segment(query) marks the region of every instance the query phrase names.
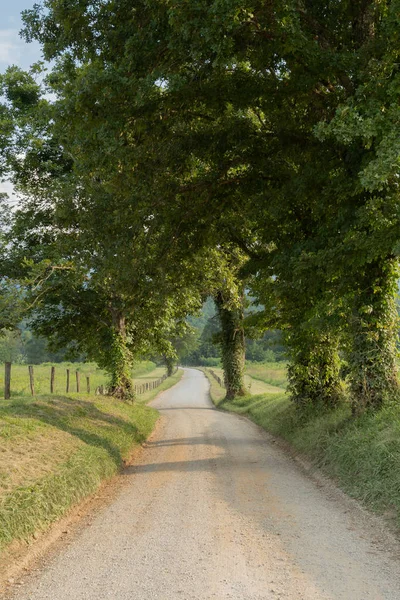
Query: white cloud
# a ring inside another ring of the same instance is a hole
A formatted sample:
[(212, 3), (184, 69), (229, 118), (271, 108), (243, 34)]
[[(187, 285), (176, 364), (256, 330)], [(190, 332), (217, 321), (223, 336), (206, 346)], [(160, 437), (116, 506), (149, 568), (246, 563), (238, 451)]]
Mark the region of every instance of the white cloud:
[(13, 193), (13, 187), (11, 183), (7, 181), (3, 182), (0, 181), (0, 193), (6, 193), (10, 195), (14, 194)]
[(11, 183), (7, 181), (4, 182), (0, 181), (0, 194), (4, 193), (8, 194), (8, 199), (7, 203), (10, 209), (13, 210), (18, 207), (18, 199), (16, 195), (15, 196), (13, 187)]
[(18, 29), (10, 28), (0, 30), (0, 68), (2, 70), (11, 64), (16, 64), (23, 68), (27, 68), (34, 62), (40, 59), (40, 52), (38, 44), (34, 43), (28, 45), (20, 38)]
[(18, 59), (21, 51), (21, 45), (22, 41), (18, 35), (18, 30), (14, 29), (8, 29), (4, 30), (0, 30), (0, 62), (11, 63), (18, 63)]

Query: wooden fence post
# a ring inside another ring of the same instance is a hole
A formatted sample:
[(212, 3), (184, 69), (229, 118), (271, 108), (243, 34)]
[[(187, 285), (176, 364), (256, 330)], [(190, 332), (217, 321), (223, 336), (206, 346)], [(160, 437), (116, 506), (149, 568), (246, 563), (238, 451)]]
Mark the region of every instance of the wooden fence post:
[(55, 368), (53, 365), (51, 368), (50, 386), (50, 392), (53, 393), (54, 393), (54, 388), (55, 372)]
[(87, 393), (90, 393), (90, 376), (86, 376), (87, 386)]
[(66, 369), (66, 377), (67, 375), (66, 384), (66, 393), (69, 393), (70, 387), (70, 369)]
[(30, 384), (31, 395), (34, 396), (35, 392), (34, 387), (34, 369), (32, 365), (31, 364), (28, 368), (29, 372)]
[(11, 392), (11, 362), (5, 362), (5, 380), (4, 393), (4, 397), (6, 400), (10, 398)]
[(76, 390), (79, 394), (80, 390), (80, 372), (78, 371), (76, 371)]

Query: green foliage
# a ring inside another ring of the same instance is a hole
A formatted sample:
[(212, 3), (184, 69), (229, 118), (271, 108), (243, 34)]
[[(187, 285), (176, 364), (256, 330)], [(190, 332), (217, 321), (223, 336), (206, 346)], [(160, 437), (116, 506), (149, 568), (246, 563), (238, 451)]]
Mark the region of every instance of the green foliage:
[(398, 330), (398, 316), (395, 303), (395, 294), (397, 290), (398, 272), (397, 260), (379, 260), (365, 267), (364, 273), (360, 273), (358, 281), (359, 290), (355, 296), (352, 320), (353, 341), (349, 355), (349, 368), (354, 411), (359, 412), (366, 408), (380, 408), (387, 400), (396, 398), (399, 394), (399, 388), (396, 361), (398, 353), (396, 345), (396, 338)]
[(230, 297), (224, 299), (224, 294), (220, 292), (215, 299), (217, 309), (221, 327), (219, 338), (219, 342), (221, 347), (222, 363), (224, 371), (224, 381), (226, 389), (226, 398), (231, 399), (238, 395), (244, 395), (245, 340), (243, 324), (243, 306), (238, 305), (229, 306)]
[(264, 362), (275, 362), (276, 358), (275, 354), (272, 348), (266, 347), (262, 340), (254, 340), (250, 339), (246, 341), (246, 360), (263, 363)]
[(220, 325), (217, 316), (214, 314), (205, 324), (196, 345), (189, 354), (184, 357), (184, 364), (197, 366), (196, 365), (210, 366), (219, 364), (220, 360), (220, 350), (218, 346), (217, 340), (220, 333)]
[(301, 407), (324, 405), (329, 408), (337, 405), (343, 397), (343, 390), (340, 379), (340, 371), (341, 363), (336, 342), (327, 333), (325, 336), (317, 333), (314, 338), (307, 334), (294, 342), (291, 338), (290, 356), (291, 360), (288, 369), (288, 389), (291, 393), (294, 402)]
[[(25, 37), (40, 41), (46, 59), (54, 61), (45, 83), (55, 100), (46, 100), (33, 75), (11, 68), (2, 79), (3, 170), (13, 173), (15, 183), (28, 199), (14, 224), (11, 270), (18, 270), (22, 256), (30, 255), (23, 276), (36, 311), (35, 326), (40, 334), (53, 336), (55, 344), (69, 341), (104, 365), (122, 364), (129, 354), (121, 350), (119, 361), (109, 362), (113, 336), (112, 311), (119, 310), (126, 320), (126, 348), (134, 354), (145, 347), (172, 359), (176, 325), (199, 308), (202, 297), (223, 294), (220, 310), (237, 312), (237, 290), (248, 286), (254, 301), (265, 308), (256, 318), (259, 331), (282, 329), (288, 350), (291, 388), (298, 404), (336, 404), (340, 395), (338, 350), (348, 353), (355, 404), (380, 406), (359, 393), (361, 370), (353, 358), (370, 356), (367, 341), (385, 329), (385, 352), (374, 352), (374, 368), (367, 367), (367, 389), (383, 399), (393, 365), (394, 329), (387, 311), (374, 311), (375, 323), (357, 313), (374, 303), (375, 275), (369, 266), (398, 256), (399, 220), (398, 189), (398, 3), (383, 2), (277, 2), (272, 9), (260, 0), (251, 1), (169, 3), (147, 0), (132, 7), (128, 1), (75, 3), (71, 12), (62, 0), (49, 0), (25, 13)], [(228, 343), (243, 337), (238, 313), (233, 318), (238, 335), (233, 339), (226, 314), (222, 319), (223, 361), (227, 380), (237, 380), (232, 389), (240, 389), (241, 351), (228, 352)], [(382, 304), (392, 302), (392, 286), (381, 282)], [(358, 277), (361, 272), (370, 299), (359, 289)]]
[(19, 331), (4, 331), (0, 338), (0, 363), (8, 362), (19, 363), (24, 362), (23, 345), (21, 335)]

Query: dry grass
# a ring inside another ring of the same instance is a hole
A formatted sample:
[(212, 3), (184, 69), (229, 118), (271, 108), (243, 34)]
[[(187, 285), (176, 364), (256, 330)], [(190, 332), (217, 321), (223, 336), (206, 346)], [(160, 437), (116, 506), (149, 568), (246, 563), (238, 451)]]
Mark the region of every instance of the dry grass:
[(37, 480), (53, 472), (58, 465), (66, 461), (84, 442), (66, 432), (38, 427), (38, 429), (28, 437), (21, 436), (8, 440), (7, 445), (0, 437), (0, 500), (17, 487), (32, 484)]

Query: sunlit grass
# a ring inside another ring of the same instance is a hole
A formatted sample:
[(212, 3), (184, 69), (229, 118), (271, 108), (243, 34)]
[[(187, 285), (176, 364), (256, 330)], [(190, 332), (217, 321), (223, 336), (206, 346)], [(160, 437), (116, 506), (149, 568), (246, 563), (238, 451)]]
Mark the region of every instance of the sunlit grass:
[[(159, 414), (145, 404), (161, 391), (175, 384), (184, 373), (180, 370), (158, 387), (143, 394), (136, 403), (128, 404), (109, 397), (90, 394), (43, 394), (33, 398), (26, 395), (14, 396), (9, 400), (0, 402), (0, 551), (13, 540), (27, 538), (36, 531), (46, 529), (51, 522), (63, 515), (68, 508), (97, 489), (103, 479), (114, 475), (130, 456), (134, 447), (144, 441), (151, 432)], [(143, 379), (154, 380), (160, 376), (160, 370), (154, 370), (148, 374), (142, 372)]]
[(287, 393), (273, 394), (249, 395), (237, 398), (231, 402), (222, 402), (225, 392), (209, 374), (210, 394), (215, 404), (226, 410), (247, 416), (266, 430), (290, 443), (294, 450), (306, 457), (333, 478), (343, 490), (353, 497), (361, 501), (369, 508), (396, 520), (400, 528), (400, 405), (396, 402), (390, 403), (379, 412), (368, 412), (357, 418), (352, 417), (349, 403), (344, 403), (334, 410), (310, 412), (303, 414), (295, 407)]

